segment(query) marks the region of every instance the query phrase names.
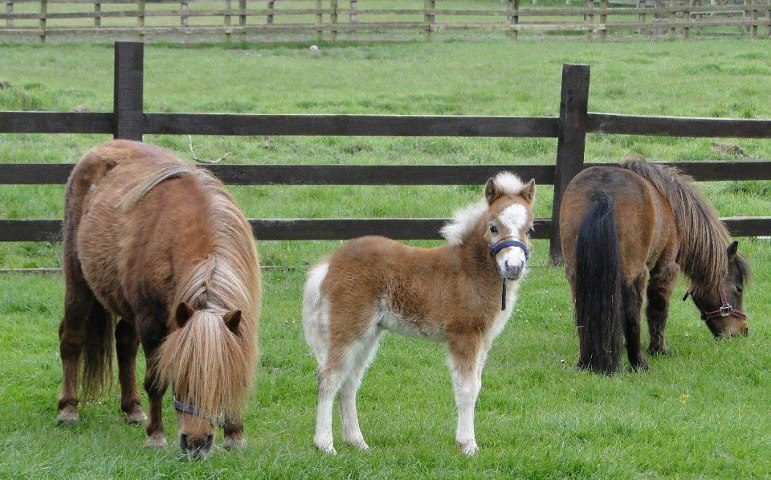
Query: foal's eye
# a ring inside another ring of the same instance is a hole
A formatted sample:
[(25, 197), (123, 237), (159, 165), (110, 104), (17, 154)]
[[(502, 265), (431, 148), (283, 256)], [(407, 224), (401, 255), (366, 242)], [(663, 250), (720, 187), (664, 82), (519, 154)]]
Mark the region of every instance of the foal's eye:
[(495, 225), (490, 225), (489, 228), (491, 233), (496, 234), (498, 233), (498, 229), (497, 228)]

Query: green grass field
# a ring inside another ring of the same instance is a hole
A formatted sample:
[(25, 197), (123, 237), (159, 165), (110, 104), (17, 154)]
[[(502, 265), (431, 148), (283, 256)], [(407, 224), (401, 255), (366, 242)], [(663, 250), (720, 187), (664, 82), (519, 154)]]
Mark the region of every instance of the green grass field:
[[(266, 273), (261, 335), (262, 356), (256, 388), (244, 417), (249, 445), (244, 454), (216, 450), (209, 461), (183, 463), (177, 460), (176, 427), (169, 399), (165, 413), (169, 449), (160, 453), (143, 449), (144, 429), (123, 425), (116, 387), (98, 403), (81, 407), (81, 424), (71, 429), (55, 426), (55, 404), (61, 376), (56, 331), (62, 312), (62, 276), (0, 275), (0, 478), (206, 478), (243, 476), (257, 478), (648, 478), (767, 478), (771, 469), (771, 419), (769, 409), (771, 242), (760, 239), (740, 239), (740, 245), (755, 271), (745, 297), (752, 332), (748, 338), (715, 342), (690, 302), (674, 301), (668, 332), (670, 356), (652, 359), (650, 372), (603, 378), (576, 371), (577, 343), (571, 317), (569, 292), (560, 269), (546, 266), (547, 242), (534, 242), (533, 270), (525, 282), (517, 310), (490, 354), (477, 411), (477, 438), (482, 452), (474, 459), (463, 458), (454, 444), (455, 412), (442, 346), (388, 335), (362, 386), (359, 407), (362, 429), (373, 451), (363, 454), (341, 445), (336, 458), (319, 455), (311, 446), (315, 407), (315, 365), (302, 338), (300, 297), (305, 268), (340, 242), (257, 242)], [(304, 44), (181, 47), (166, 43), (146, 47), (145, 110), (172, 112), (344, 113), (557, 115), (561, 65), (571, 61), (591, 64), (590, 110), (634, 114), (771, 118), (771, 58), (766, 41), (715, 40), (707, 41), (589, 43), (562, 41), (321, 44), (321, 51), (311, 55)], [(292, 137), (192, 137), (196, 156), (234, 163), (415, 164), (552, 164), (556, 153), (556, 139), (491, 139)], [(112, 46), (68, 44), (51, 45), (0, 44), (0, 110), (110, 111), (112, 106)], [(232, 187), (237, 199), (249, 217), (442, 217), (478, 198), (482, 187), (283, 187)], [(657, 160), (771, 159), (771, 144), (766, 140), (704, 139), (591, 135), (587, 143), (587, 161), (612, 161), (636, 151)], [(0, 135), (0, 163), (74, 162), (105, 135)], [(58, 218), (62, 215), (63, 186), (0, 186), (0, 218)], [(770, 215), (771, 182), (713, 182), (700, 185), (721, 215)], [(59, 266), (59, 244), (0, 244), (0, 268)], [(187, 136), (149, 136), (145, 138), (191, 158)], [(536, 215), (550, 215), (551, 187), (540, 186)], [(687, 289), (682, 281), (675, 298)]]

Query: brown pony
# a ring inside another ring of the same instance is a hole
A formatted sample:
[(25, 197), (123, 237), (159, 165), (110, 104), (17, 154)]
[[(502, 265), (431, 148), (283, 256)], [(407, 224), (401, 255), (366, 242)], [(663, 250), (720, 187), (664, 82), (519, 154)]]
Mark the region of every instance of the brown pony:
[(346, 243), (329, 258), (322, 261), (309, 272), (303, 299), (303, 319), (306, 339), (318, 361), (318, 408), (314, 444), (322, 451), (333, 454), (332, 419), (334, 397), (338, 395), (345, 443), (364, 450), (368, 448), (359, 427), (355, 399), (364, 372), (373, 359), (381, 333), (385, 330), (446, 343), (458, 416), (456, 441), (464, 454), (473, 455), (478, 450), (474, 430), (474, 410), (481, 384), (481, 373), (490, 347), (512, 313), (521, 279), (525, 272), (530, 232), (533, 226), (532, 204), (535, 192), (534, 180), (524, 185), (514, 174), (503, 172), (487, 182), (482, 201), (456, 214), (453, 222), (441, 230), (450, 245), (429, 249), (412, 247), (381, 237), (363, 237)]
[(112, 379), (113, 335), (117, 353), (122, 409), (128, 422), (136, 424), (145, 420), (136, 389), (135, 360), (140, 340), (148, 362), (144, 385), (150, 401), (150, 418), (146, 425), (148, 447), (166, 446), (161, 416), (162, 398), (169, 384), (174, 391), (182, 452), (195, 457), (208, 454), (212, 445), (215, 425), (224, 425), (224, 446), (238, 448), (244, 444), (240, 411), (251, 387), (257, 354), (257, 326), (261, 291), (259, 266), (250, 226), (220, 181), (204, 170), (187, 165), (163, 149), (139, 142), (113, 141), (93, 148), (75, 167), (67, 184), (64, 229), (65, 314), (60, 327), (60, 350), (63, 367), (63, 384), (58, 403), (60, 423), (77, 422), (77, 388), (80, 369), (83, 397), (94, 398)]
[(749, 269), (722, 222), (698, 192), (691, 178), (683, 175), (676, 169), (639, 160), (629, 160), (618, 166), (602, 166), (585, 169), (571, 181), (566, 190), (560, 210), (560, 232), (566, 272), (573, 294), (580, 345), (579, 367), (610, 374), (618, 370), (622, 330), (624, 335), (630, 367), (634, 370), (647, 369), (647, 364), (640, 350), (640, 310), (647, 294), (646, 310), (650, 339), (648, 352), (652, 355), (667, 353), (664, 333), (670, 297), (680, 269), (692, 280), (690, 293), (705, 322), (715, 337), (748, 334), (748, 325), (742, 307), (742, 296)]

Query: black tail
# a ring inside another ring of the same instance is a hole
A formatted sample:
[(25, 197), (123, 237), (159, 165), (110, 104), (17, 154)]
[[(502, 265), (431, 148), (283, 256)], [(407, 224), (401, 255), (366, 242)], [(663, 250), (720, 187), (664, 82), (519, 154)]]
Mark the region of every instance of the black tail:
[(612, 200), (605, 192), (596, 191), (582, 221), (576, 243), (576, 261), (574, 287), (576, 320), (579, 334), (580, 346), (580, 356), (578, 366), (598, 373), (611, 374), (618, 370), (620, 353), (622, 297), (622, 275), (620, 258)]

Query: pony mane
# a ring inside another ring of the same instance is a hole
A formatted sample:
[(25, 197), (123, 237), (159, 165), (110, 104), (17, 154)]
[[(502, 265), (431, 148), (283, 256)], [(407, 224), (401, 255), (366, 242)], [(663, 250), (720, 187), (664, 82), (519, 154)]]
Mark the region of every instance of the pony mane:
[[(205, 305), (205, 309), (197, 310), (184, 327), (171, 333), (160, 347), (155, 361), (162, 381), (174, 385), (177, 398), (196, 407), (205, 412), (214, 413), (235, 411), (243, 405), (251, 388), (257, 353), (256, 333), (259, 309), (260, 277), (257, 253), (254, 245), (251, 227), (221, 182), (207, 171), (181, 163), (172, 163), (163, 166), (144, 177), (125, 197), (120, 207), (131, 210), (153, 188), (164, 181), (190, 174), (207, 199), (204, 206), (207, 229), (204, 234), (210, 235), (212, 248), (208, 255), (183, 276), (170, 307), (172, 317), (179, 303)], [(236, 336), (229, 331), (222, 318), (226, 312), (240, 309), (242, 316)]]
[[(440, 233), (450, 245), (459, 246), (463, 244), (465, 239), (471, 234), (488, 208), (487, 202), (484, 199), (476, 203), (455, 211), (451, 220), (441, 228)], [(495, 187), (505, 196), (516, 196), (521, 192), (524, 185), (520, 178), (516, 175), (507, 171), (501, 171), (494, 178)]]
[(677, 168), (650, 163), (641, 158), (622, 162), (621, 167), (636, 173), (652, 183), (657, 190), (667, 199), (675, 218), (680, 244), (677, 261), (687, 276), (692, 280), (695, 287), (704, 290), (717, 288), (726, 272), (727, 266), (727, 248), (731, 240), (730, 234), (711, 207), (698, 191), (692, 178), (682, 173)]

